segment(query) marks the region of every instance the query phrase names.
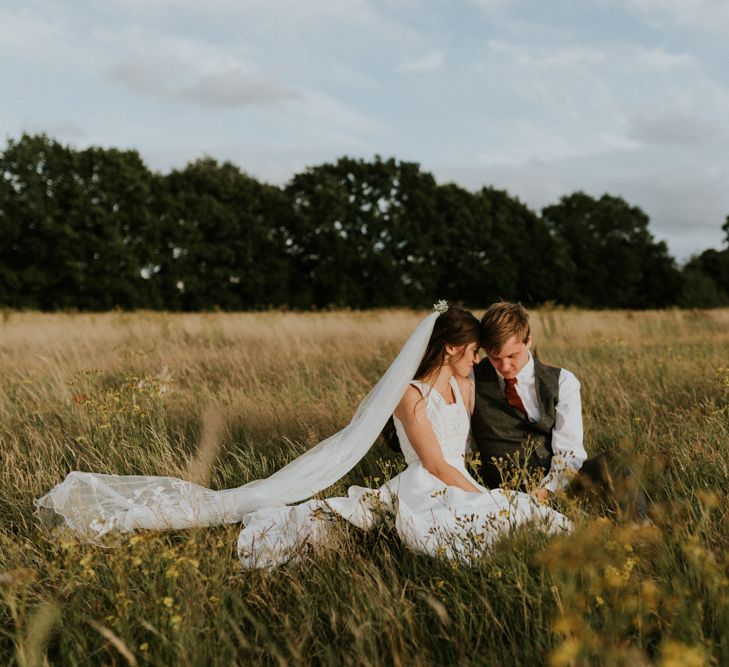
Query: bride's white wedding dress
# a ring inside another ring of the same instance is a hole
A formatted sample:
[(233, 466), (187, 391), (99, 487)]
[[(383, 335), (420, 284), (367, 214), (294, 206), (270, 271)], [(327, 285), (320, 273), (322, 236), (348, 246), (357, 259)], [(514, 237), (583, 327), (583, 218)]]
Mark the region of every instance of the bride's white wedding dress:
[[(525, 494), (483, 490), (474, 494), (445, 485), (424, 469), (397, 419), (396, 428), (408, 468), (379, 489), (349, 488), (349, 497), (314, 500), (295, 505), (335, 483), (350, 471), (370, 449), (403, 396), (420, 363), (438, 316), (438, 312), (429, 314), (415, 330), (389, 368), (358, 407), (349, 424), (267, 478), (255, 480), (237, 488), (212, 490), (173, 477), (112, 475), (76, 470), (35, 502), (40, 519), (63, 522), (82, 539), (104, 545), (108, 534), (145, 529), (181, 529), (239, 522), (245, 524), (237, 543), (243, 567), (269, 567), (290, 559), (304, 543), (324, 539), (331, 524), (332, 513), (366, 529), (374, 523), (382, 509), (393, 514), (398, 532), (406, 544), (418, 552), (467, 559), (512, 527), (530, 520), (538, 521), (547, 531), (570, 529), (570, 520)], [(426, 411), (447, 461), (471, 479), (463, 463), (470, 420), (456, 383), (453, 388), (457, 401), (450, 405), (425, 385), (415, 382), (427, 401)]]
[(346, 497), (312, 500), (298, 505), (262, 509), (248, 516), (238, 541), (238, 552), (243, 568), (273, 567), (297, 556), (306, 544), (324, 542), (337, 516), (363, 529), (371, 528), (384, 515), (392, 515), (399, 538), (414, 552), (468, 561), (481, 555), (486, 547), (518, 525), (531, 521), (549, 533), (571, 530), (572, 524), (565, 516), (538, 502), (529, 494), (483, 488), (469, 473), (465, 464), (470, 418), (457, 383), (453, 377), (451, 384), (456, 401), (450, 404), (427, 384), (415, 380), (411, 383), (419, 389), (426, 402), (426, 412), (446, 461), (478, 488), (480, 493), (469, 492), (445, 484), (425, 469), (410, 442), (401, 422), (395, 417), (395, 427), (407, 468), (378, 489), (351, 486)]

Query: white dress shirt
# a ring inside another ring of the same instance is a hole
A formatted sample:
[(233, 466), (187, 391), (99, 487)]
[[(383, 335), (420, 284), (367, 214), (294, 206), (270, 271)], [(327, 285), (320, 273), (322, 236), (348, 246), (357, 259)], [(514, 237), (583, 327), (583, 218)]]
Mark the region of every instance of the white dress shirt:
[[(583, 429), (580, 392), (580, 384), (574, 374), (565, 369), (560, 369), (559, 382), (559, 397), (556, 407), (555, 424), (552, 431), (552, 446), (553, 456), (550, 470), (539, 485), (552, 492), (564, 487), (581, 467), (587, 456), (583, 443)], [(529, 351), (529, 360), (516, 376), (516, 390), (525, 408), (530, 421), (535, 422), (542, 417), (537, 397), (534, 359)], [(503, 377), (497, 370), (500, 385), (505, 391)]]

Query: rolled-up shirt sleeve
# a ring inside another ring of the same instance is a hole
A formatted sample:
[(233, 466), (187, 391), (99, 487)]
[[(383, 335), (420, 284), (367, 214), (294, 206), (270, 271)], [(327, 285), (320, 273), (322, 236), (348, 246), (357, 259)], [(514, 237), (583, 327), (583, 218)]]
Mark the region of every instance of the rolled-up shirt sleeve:
[(559, 398), (556, 407), (555, 424), (552, 433), (552, 446), (553, 456), (550, 470), (543, 480), (540, 486), (553, 492), (566, 486), (573, 477), (579, 470), (587, 457), (583, 442), (583, 428), (580, 391), (580, 384), (576, 377), (569, 371), (562, 368), (559, 379)]

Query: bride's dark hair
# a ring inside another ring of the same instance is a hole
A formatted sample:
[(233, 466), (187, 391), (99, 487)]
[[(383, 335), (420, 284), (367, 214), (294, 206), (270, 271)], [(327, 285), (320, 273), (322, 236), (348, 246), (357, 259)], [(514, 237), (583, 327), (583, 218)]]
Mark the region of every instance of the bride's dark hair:
[[(413, 379), (418, 380), (429, 378), (435, 372), (434, 381), (445, 362), (446, 354), (446, 345), (458, 347), (467, 345), (474, 342), (480, 343), (481, 335), (480, 321), (469, 311), (457, 306), (449, 306), (447, 310), (441, 313), (436, 319), (431, 336), (420, 364)], [(392, 415), (382, 431), (383, 439), (389, 447), (398, 453), (400, 449)], [(465, 346), (461, 353), (465, 354)]]

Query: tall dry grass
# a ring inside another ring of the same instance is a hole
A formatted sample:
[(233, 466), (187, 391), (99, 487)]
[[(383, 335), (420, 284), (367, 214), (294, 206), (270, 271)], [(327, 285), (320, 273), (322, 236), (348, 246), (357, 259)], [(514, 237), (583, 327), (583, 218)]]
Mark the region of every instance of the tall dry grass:
[[(382, 373), (423, 314), (408, 311), (302, 314), (3, 314), (0, 329), (0, 664), (251, 664), (606, 664), (729, 664), (729, 517), (726, 493), (729, 483), (729, 311), (599, 312), (547, 309), (533, 313), (534, 338), (541, 359), (570, 368), (581, 379), (588, 452), (620, 447), (633, 451), (643, 464), (645, 486), (655, 503), (652, 526), (640, 527), (592, 508), (565, 506), (578, 525), (572, 537), (551, 541), (528, 529), (506, 538), (472, 568), (404, 552), (389, 526), (367, 534), (343, 525), (330, 546), (273, 572), (241, 572), (233, 554), (237, 527), (132, 536), (118, 549), (105, 550), (80, 544), (72, 536), (37, 525), (31, 503), (72, 470), (181, 476), (222, 489), (264, 476), (348, 422), (359, 400)], [(341, 494), (350, 483), (372, 483), (398, 469), (399, 460), (378, 445), (348, 477), (324, 493)]]

